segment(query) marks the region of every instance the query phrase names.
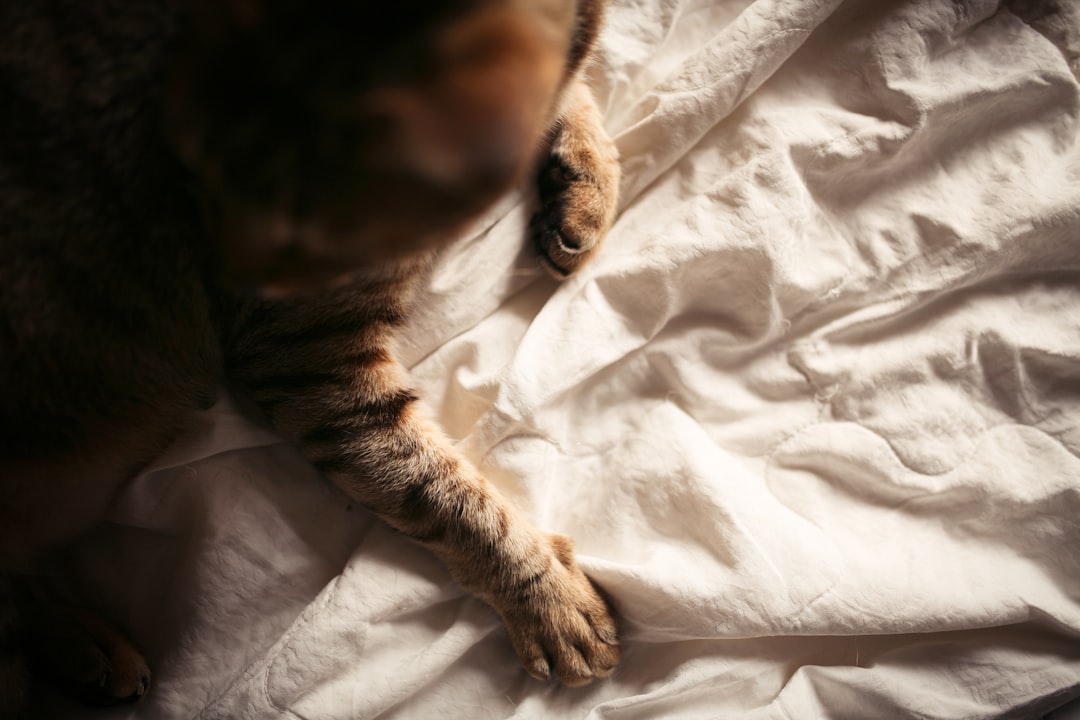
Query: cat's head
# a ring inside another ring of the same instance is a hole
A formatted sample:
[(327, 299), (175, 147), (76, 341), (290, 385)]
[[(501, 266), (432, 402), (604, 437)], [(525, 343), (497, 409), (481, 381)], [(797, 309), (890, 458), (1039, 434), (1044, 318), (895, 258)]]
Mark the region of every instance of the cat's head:
[(190, 0), (190, 15), (180, 35), (168, 82), (167, 125), (181, 156), (202, 182), (220, 211), (225, 269), (235, 279), (274, 292), (287, 292), (336, 282), (346, 271), (421, 249), (452, 237), (516, 182), (529, 165), (550, 118), (563, 75), (574, 22), (574, 0), (385, 0), (381, 2), (315, 2), (308, 0)]

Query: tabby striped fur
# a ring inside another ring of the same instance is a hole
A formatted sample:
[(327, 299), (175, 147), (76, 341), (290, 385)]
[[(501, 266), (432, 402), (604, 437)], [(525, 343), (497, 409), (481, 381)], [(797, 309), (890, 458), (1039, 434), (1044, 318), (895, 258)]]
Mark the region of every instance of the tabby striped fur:
[(578, 685), (608, 674), (620, 659), (617, 633), (606, 604), (575, 564), (569, 539), (544, 533), (529, 524), (455, 449), (425, 415), (390, 349), (393, 332), (405, 318), (411, 286), (420, 276), (423, 260), (414, 260), (368, 276), (346, 288), (297, 299), (252, 301), (243, 306), (228, 345), (229, 374), (260, 406), (278, 430), (295, 442), (319, 470), (348, 494), (402, 532), (427, 546), (445, 562), (459, 583), (494, 607), (502, 616), (526, 670), (543, 680), (554, 674), (567, 684)]

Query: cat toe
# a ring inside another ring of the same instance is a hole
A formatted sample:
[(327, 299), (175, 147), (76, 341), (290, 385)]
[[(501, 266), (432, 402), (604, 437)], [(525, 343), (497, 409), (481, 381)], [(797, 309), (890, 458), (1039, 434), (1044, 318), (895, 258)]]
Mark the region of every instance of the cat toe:
[(575, 644), (576, 655), (581, 658), (581, 663), (572, 662), (566, 674), (559, 674), (565, 684), (572, 686), (586, 684), (592, 680), (610, 675), (621, 659), (621, 649), (615, 636), (614, 621), (605, 609), (601, 617), (595, 617), (595, 610), (588, 614), (582, 613), (582, 619), (585, 623), (584, 634)]
[(537, 213), (530, 224), (530, 232), (537, 255), (545, 269), (558, 279), (563, 279), (574, 273), (591, 255), (590, 251), (597, 243), (583, 240), (561, 225), (557, 217), (543, 213)]

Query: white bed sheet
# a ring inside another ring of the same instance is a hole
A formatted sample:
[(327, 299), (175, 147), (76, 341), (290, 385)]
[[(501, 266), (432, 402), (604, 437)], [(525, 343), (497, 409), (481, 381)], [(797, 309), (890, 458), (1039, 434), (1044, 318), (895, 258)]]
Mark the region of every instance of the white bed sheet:
[(1039, 717), (1080, 695), (1080, 112), (1075, 23), (1036, 2), (1026, 21), (989, 0), (754, 0), (617, 0), (591, 76), (625, 161), (620, 216), (604, 252), (580, 275), (560, 285), (544, 277), (523, 245), (528, 203), (511, 197), (440, 261), (401, 351), (432, 411), (468, 456), (540, 526), (574, 536), (583, 567), (611, 594), (621, 619), (625, 659), (613, 678), (574, 690), (530, 680), (519, 667), (495, 613), (457, 588), (439, 563), (321, 483), (297, 454), (224, 401), (125, 495), (110, 521), (69, 558), (87, 594), (115, 612), (147, 648), (157, 676), (150, 700), (107, 717), (158, 718), (954, 718)]

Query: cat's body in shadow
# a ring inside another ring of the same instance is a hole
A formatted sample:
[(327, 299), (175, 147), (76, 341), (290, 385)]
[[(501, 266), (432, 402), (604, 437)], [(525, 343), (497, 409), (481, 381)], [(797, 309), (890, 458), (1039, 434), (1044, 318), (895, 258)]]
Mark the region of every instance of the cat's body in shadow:
[(20, 606), (17, 576), (31, 570), (36, 555), (71, 539), (98, 519), (127, 482), (170, 443), (193, 411), (212, 403), (224, 381), (243, 389), (281, 432), (342, 490), (442, 557), (458, 581), (498, 610), (529, 673), (577, 684), (608, 674), (620, 655), (608, 605), (574, 563), (569, 542), (536, 529), (499, 496), (424, 417), (390, 348), (430, 254), (529, 172), (537, 175), (541, 202), (529, 234), (544, 263), (555, 275), (567, 275), (594, 253), (614, 217), (618, 182), (617, 157), (580, 73), (600, 26), (603, 2), (563, 0), (402, 3), (376, 20), (338, 5), (256, 0), (122, 3), (71, 0), (48, 4), (12, 3), (0, 10), (0, 296), (0, 675), (0, 709), (25, 705), (31, 665), (88, 702), (136, 700), (150, 688), (149, 668), (115, 627), (85, 610)]

